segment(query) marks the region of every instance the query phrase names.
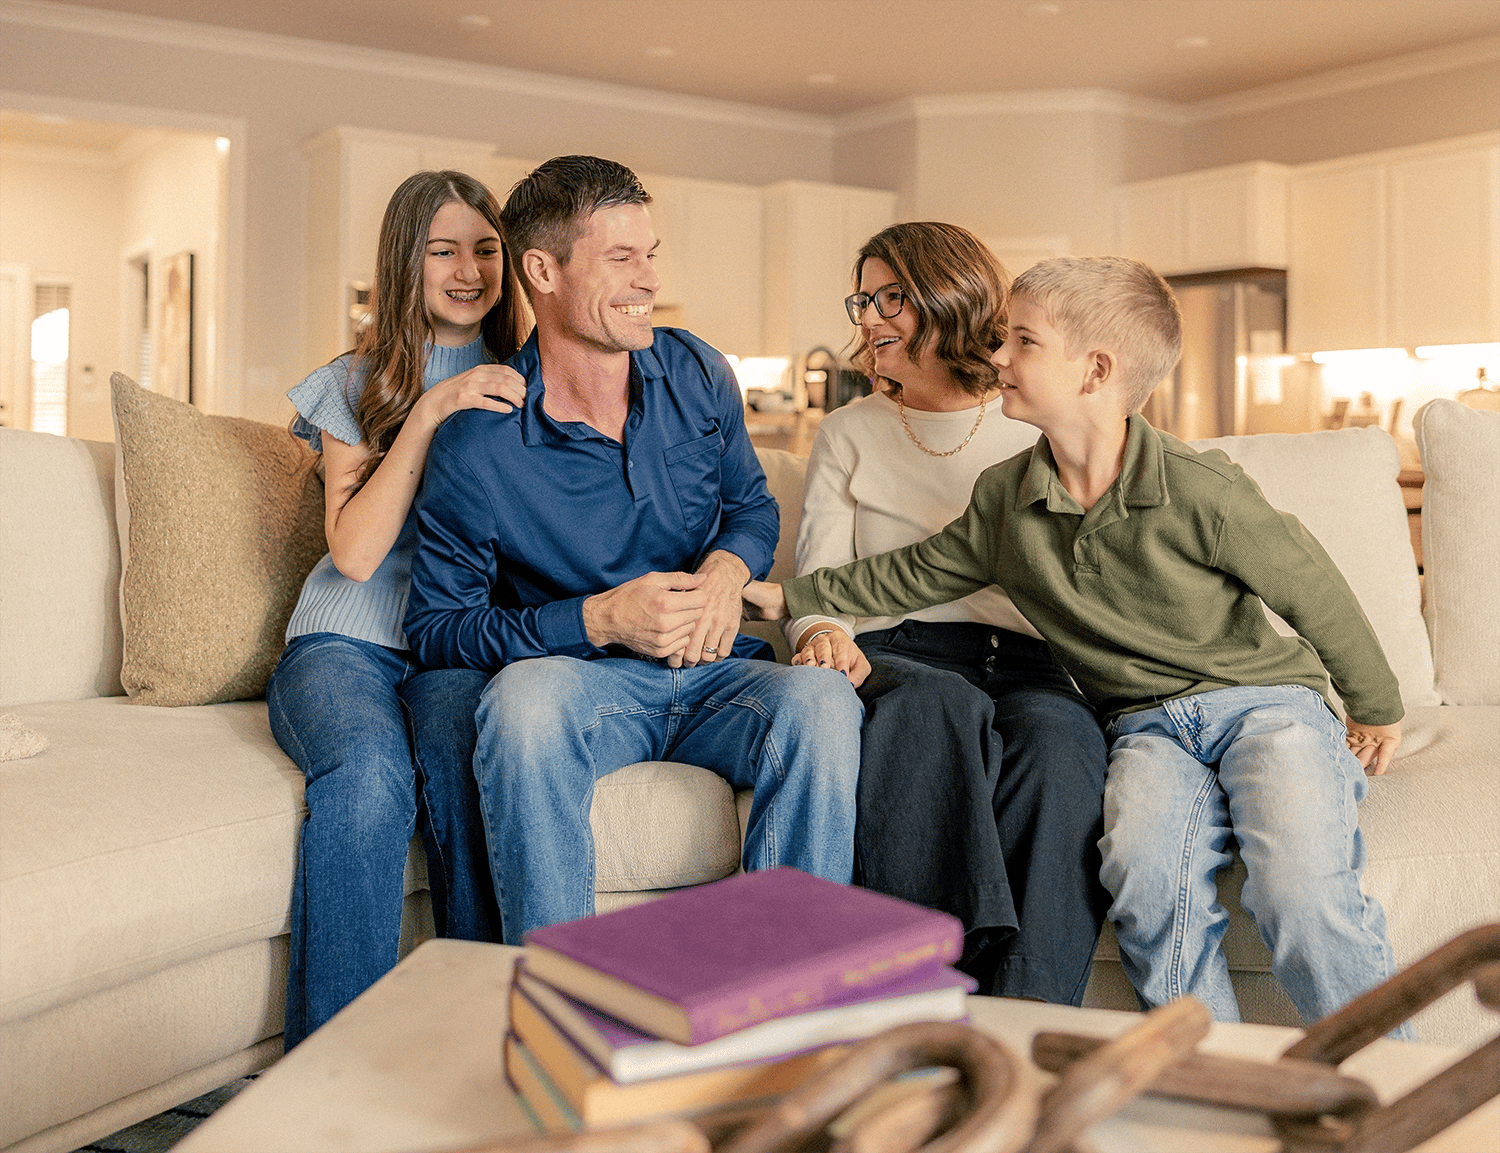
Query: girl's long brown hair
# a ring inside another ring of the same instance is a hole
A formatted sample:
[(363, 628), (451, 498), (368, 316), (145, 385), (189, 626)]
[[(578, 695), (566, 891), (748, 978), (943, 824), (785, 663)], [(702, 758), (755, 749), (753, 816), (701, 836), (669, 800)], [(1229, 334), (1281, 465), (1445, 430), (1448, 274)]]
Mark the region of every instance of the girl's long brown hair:
[[(966, 393), (982, 396), (996, 384), (996, 372), (988, 357), (1005, 339), (1010, 276), (992, 252), (968, 230), (942, 222), (910, 222), (892, 225), (869, 239), (860, 250), (853, 265), (853, 283), (857, 293), (865, 261), (874, 258), (887, 263), (906, 295), (905, 308), (914, 310), (917, 323), (907, 352), (914, 360), (931, 340), (935, 356), (947, 366)], [(859, 329), (851, 359), (856, 369), (875, 379), (874, 356)]]
[[(369, 479), (388, 451), (414, 404), (422, 396), (428, 344), (434, 337), (424, 298), (424, 270), (428, 235), (434, 216), (446, 204), (459, 201), (475, 210), (502, 236), (499, 206), (487, 186), (459, 171), (422, 171), (406, 179), (393, 194), (386, 209), (379, 236), (370, 322), (360, 333), (353, 358), (364, 368), (365, 384), (354, 415), (370, 454), (357, 474), (356, 489)], [(481, 321), (481, 335), (493, 359), (503, 362), (515, 352), (524, 337), (527, 323), (525, 308), (508, 250), (501, 244), (501, 296)]]

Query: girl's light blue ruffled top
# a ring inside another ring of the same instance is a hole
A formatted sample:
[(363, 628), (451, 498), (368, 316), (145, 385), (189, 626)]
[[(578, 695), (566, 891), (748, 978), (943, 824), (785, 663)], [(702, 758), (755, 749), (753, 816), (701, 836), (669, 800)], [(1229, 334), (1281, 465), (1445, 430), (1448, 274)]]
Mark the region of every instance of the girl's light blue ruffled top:
[[(402, 624), (407, 602), (410, 570), (416, 543), (416, 516), (409, 509), (401, 530), (386, 558), (366, 582), (357, 582), (341, 574), (326, 554), (308, 575), (287, 628), (286, 639), (318, 632), (335, 632), (398, 650), (408, 648)], [(321, 453), (324, 431), (351, 446), (363, 440), (354, 415), (364, 384), (364, 372), (349, 353), (312, 372), (287, 394), (298, 412), (291, 431)], [(481, 338), (459, 348), (429, 345), (424, 377), (424, 388), (492, 360)]]

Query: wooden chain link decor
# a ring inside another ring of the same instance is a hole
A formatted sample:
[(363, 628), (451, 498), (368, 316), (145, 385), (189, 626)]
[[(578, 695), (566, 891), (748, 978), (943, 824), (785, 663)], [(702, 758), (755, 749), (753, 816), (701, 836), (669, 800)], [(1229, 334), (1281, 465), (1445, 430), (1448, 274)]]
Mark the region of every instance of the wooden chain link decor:
[[(967, 1024), (923, 1023), (898, 1026), (857, 1044), (838, 1062), (767, 1108), (724, 1112), (710, 1121), (667, 1120), (489, 1145), (467, 1153), (1017, 1153), (1067, 1153), (1081, 1147), (1084, 1132), (1142, 1092), (1267, 1113), (1286, 1153), (1404, 1153), (1500, 1094), (1500, 1035), (1391, 1104), (1382, 1107), (1368, 1083), (1336, 1071), (1341, 1062), (1470, 979), (1482, 1004), (1500, 1011), (1500, 923), (1466, 932), (1310, 1029), (1274, 1063), (1198, 1053), (1212, 1021), (1205, 1005), (1186, 997), (1145, 1014), (1140, 1024), (1114, 1039), (1044, 1032), (1034, 1038), (1032, 1059), (1039, 1068), (1059, 1074), (1056, 1084), (1038, 1099), (1015, 1055), (1001, 1043)], [(923, 1082), (877, 1108), (850, 1109), (899, 1074), (936, 1065), (957, 1070), (956, 1080)], [(842, 1115), (860, 1119), (843, 1131), (829, 1125)]]
[[(1144, 1092), (1266, 1112), (1282, 1142), (1283, 1153), (1403, 1153), (1445, 1129), (1500, 1093), (1500, 1035), (1383, 1108), (1368, 1083), (1336, 1073), (1337, 1065), (1470, 979), (1481, 1004), (1500, 1011), (1500, 923), (1467, 931), (1311, 1028), (1273, 1064), (1192, 1052), (1145, 1087)], [(1101, 1040), (1068, 1034), (1042, 1033), (1033, 1040), (1033, 1060), (1039, 1067), (1060, 1072), (1101, 1048)]]

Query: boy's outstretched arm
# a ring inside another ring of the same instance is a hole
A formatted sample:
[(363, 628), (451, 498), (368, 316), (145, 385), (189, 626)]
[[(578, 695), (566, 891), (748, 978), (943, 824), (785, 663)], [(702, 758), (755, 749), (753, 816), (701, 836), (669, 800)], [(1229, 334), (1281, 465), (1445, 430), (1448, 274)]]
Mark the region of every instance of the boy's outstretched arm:
[(1347, 744), (1369, 775), (1380, 775), (1386, 772), (1394, 755), (1402, 740), (1401, 724), (1398, 722), (1386, 725), (1365, 725), (1351, 719), (1346, 721), (1347, 734)]
[(746, 584), (742, 592), (745, 619), (774, 621), (787, 618), (788, 614), (786, 603), (781, 584), (762, 581), (752, 580)]

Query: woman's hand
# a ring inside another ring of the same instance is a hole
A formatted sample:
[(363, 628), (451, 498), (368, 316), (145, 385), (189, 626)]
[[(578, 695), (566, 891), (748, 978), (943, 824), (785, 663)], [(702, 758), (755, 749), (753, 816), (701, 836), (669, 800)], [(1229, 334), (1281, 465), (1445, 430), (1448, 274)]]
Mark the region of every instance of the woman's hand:
[(745, 585), (741, 593), (745, 619), (773, 621), (785, 618), (788, 614), (781, 584), (752, 580)]
[(456, 411), (471, 408), (480, 408), (501, 413), (511, 412), (524, 402), (527, 390), (525, 379), (511, 367), (497, 364), (483, 364), (467, 370), (434, 385), (426, 391), (413, 407), (408, 422), (421, 410), (424, 418), (430, 420), (433, 430)]
[(1401, 723), (1379, 726), (1362, 724), (1352, 720), (1346, 720), (1347, 744), (1368, 775), (1380, 775), (1386, 772), (1394, 754), (1402, 741)]
[(858, 688), (871, 672), (870, 663), (854, 640), (839, 627), (816, 624), (805, 631), (799, 642), (798, 650), (791, 660), (791, 665), (809, 665), (832, 668), (844, 673), (853, 687)]

